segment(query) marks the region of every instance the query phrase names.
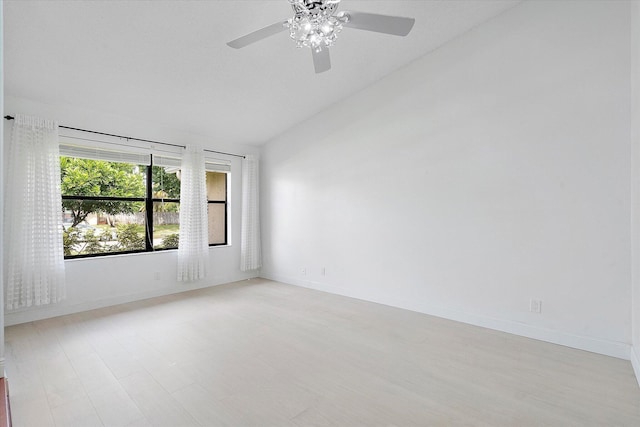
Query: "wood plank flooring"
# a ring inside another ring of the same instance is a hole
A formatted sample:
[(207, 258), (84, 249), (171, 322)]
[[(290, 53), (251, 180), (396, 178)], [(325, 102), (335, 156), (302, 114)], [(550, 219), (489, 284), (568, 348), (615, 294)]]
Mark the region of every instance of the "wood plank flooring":
[(259, 279), (247, 281), (14, 326), (6, 328), (6, 355), (14, 426), (294, 426), (635, 426), (640, 426), (640, 391), (629, 362), (394, 308)]

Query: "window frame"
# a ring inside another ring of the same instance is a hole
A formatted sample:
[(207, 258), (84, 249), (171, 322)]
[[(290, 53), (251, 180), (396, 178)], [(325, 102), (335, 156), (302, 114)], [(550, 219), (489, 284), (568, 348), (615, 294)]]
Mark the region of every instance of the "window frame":
[(210, 200), (207, 196), (207, 207), (210, 204), (223, 204), (224, 206), (225, 217), (224, 218), (224, 243), (209, 243), (209, 247), (220, 246), (224, 246), (228, 245), (229, 238), (228, 235), (228, 218), (229, 214), (228, 209), (229, 187), (228, 183), (229, 181), (229, 172), (208, 170), (207, 169), (206, 173), (220, 173), (225, 175), (225, 183), (224, 181), (225, 189), (225, 201), (217, 200)]
[[(153, 198), (153, 154), (151, 154), (149, 164), (140, 166), (144, 166), (146, 173), (145, 178), (145, 197), (84, 196), (72, 195), (62, 195), (62, 200), (87, 200), (102, 201), (145, 202), (145, 249), (101, 253), (70, 255), (65, 255), (63, 259), (67, 260), (131, 254), (160, 252), (170, 250), (175, 250), (178, 248), (153, 248), (153, 237), (154, 203), (163, 202), (180, 204), (180, 199), (170, 198)], [(207, 197), (207, 206), (210, 204), (224, 204), (225, 217), (224, 218), (224, 242), (208, 244), (209, 247), (218, 246), (227, 246), (229, 241), (228, 230), (228, 218), (229, 214), (228, 210), (229, 182), (229, 172), (211, 171), (206, 171), (206, 173), (211, 172), (221, 173), (225, 174), (225, 200), (221, 201), (209, 200)], [(62, 153), (59, 157), (73, 157)]]

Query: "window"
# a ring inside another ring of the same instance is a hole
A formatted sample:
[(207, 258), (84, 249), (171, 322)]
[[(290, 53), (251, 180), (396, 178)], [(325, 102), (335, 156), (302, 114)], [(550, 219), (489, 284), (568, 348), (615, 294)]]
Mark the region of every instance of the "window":
[(72, 157), (60, 156), (63, 221), (63, 243), (65, 257), (141, 251), (146, 249), (145, 229), (146, 199), (145, 165)]
[(226, 244), (227, 228), (226, 213), (227, 215), (227, 174), (219, 172), (207, 171), (206, 176), (208, 207), (208, 223), (209, 245), (222, 245)]
[[(72, 258), (173, 249), (178, 247), (180, 202), (179, 159), (145, 154), (110, 152), (106, 150), (67, 146), (61, 145), (61, 179), (63, 226), (63, 244), (66, 258)], [(217, 163), (207, 164), (206, 181), (207, 185), (209, 222), (209, 246), (227, 244), (227, 178), (228, 165)]]
[[(179, 172), (179, 168), (170, 166), (165, 167), (155, 165), (156, 158), (154, 158), (154, 164), (152, 168), (151, 208), (152, 212), (152, 218), (147, 220), (152, 221), (152, 245), (154, 250), (167, 249), (174, 249), (178, 247), (179, 235), (180, 189), (180, 182), (178, 176)], [(164, 159), (158, 159), (162, 164)]]

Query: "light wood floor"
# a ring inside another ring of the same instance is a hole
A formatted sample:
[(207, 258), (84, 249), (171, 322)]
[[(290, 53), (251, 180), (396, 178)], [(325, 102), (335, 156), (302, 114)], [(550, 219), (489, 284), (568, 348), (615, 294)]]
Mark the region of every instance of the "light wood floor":
[(408, 311), (257, 279), (248, 281), (10, 327), (6, 331), (7, 368), (15, 426), (246, 426), (429, 426), (433, 425), (550, 426), (640, 426), (640, 391), (629, 362), (423, 315)]

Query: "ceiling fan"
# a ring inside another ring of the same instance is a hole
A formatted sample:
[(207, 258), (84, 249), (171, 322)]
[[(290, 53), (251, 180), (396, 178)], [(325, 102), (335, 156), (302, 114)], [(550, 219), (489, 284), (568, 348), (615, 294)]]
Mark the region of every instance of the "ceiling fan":
[(400, 36), (406, 36), (411, 30), (415, 22), (415, 18), (409, 18), (353, 11), (336, 11), (341, 0), (289, 0), (295, 15), (290, 19), (272, 24), (227, 43), (230, 47), (238, 49), (259, 41), (288, 29), (291, 37), (299, 48), (310, 47), (312, 54), (315, 72), (319, 73), (329, 70), (331, 66), (328, 48), (333, 45), (343, 27), (346, 27)]

